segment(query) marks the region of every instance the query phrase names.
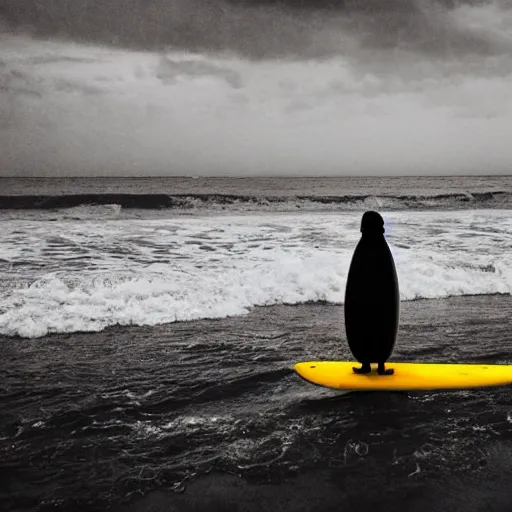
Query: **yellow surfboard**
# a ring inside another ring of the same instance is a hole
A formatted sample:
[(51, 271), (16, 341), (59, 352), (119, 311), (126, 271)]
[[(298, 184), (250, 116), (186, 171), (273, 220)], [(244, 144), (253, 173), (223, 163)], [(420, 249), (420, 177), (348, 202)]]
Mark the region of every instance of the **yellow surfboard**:
[(512, 365), (453, 364), (386, 362), (386, 368), (394, 368), (394, 375), (379, 375), (373, 365), (371, 374), (355, 374), (351, 368), (360, 366), (358, 362), (338, 361), (309, 361), (296, 363), (293, 368), (304, 379), (314, 384), (330, 388), (344, 390), (417, 390), (462, 389), (507, 385), (512, 383)]

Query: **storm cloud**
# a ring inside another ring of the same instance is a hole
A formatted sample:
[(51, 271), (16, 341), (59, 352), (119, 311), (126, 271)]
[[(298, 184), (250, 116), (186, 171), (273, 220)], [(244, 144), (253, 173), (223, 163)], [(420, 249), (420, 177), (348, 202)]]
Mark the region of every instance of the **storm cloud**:
[(74, 0), (4, 0), (3, 17), (12, 27), (23, 28), (38, 36), (56, 36), (96, 44), (107, 44), (129, 49), (160, 50), (172, 48), (196, 51), (230, 51), (252, 58), (287, 57), (313, 58), (344, 53), (349, 38), (356, 38), (360, 45), (371, 48), (398, 47), (423, 52), (443, 54), (447, 52), (489, 54), (512, 50), (511, 42), (485, 30), (456, 27), (448, 14), (456, 8), (486, 4), (483, 0), (221, 0)]
[(448, 0), (80, 0), (4, 0), (0, 13), (3, 28), (0, 43), (0, 174), (7, 175), (267, 174), (508, 174), (512, 166), (512, 146), (509, 141), (512, 122), (512, 6), (509, 0), (480, 1)]

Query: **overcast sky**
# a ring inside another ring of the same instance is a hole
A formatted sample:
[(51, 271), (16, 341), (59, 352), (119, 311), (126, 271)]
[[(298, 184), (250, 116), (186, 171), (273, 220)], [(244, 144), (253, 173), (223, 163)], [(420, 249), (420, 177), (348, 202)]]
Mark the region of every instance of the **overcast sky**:
[(510, 174), (512, 167), (512, 1), (390, 0), (230, 0), (4, 0), (0, 12), (4, 28), (0, 41), (0, 175), (196, 175), (295, 174), (318, 175), (353, 174)]

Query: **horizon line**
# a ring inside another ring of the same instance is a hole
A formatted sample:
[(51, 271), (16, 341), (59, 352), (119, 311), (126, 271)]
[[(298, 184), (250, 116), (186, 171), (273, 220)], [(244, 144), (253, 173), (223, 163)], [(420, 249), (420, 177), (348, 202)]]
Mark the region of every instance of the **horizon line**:
[(512, 177), (512, 173), (508, 174), (440, 174), (418, 175), (317, 175), (249, 175), (245, 176), (229, 175), (216, 175), (212, 176), (206, 175), (83, 175), (37, 176), (16, 176), (14, 175), (0, 176), (0, 179), (86, 179), (90, 178), (99, 179), (140, 179), (163, 178), (200, 179), (247, 179), (270, 178), (277, 178), (284, 179), (286, 178), (295, 179), (299, 178), (312, 179), (363, 178), (451, 178), (455, 177), (464, 178)]

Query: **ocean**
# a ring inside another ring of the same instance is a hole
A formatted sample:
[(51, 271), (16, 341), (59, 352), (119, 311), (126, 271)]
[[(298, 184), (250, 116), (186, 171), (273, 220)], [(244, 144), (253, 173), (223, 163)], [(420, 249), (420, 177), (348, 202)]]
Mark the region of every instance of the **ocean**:
[(248, 510), (324, 510), (512, 511), (512, 402), (509, 388), (449, 392), (347, 393), (318, 388), (301, 380), (292, 370), (293, 363), (305, 359), (351, 359), (345, 337), (342, 306), (347, 270), (358, 239), (361, 213), (372, 208), (382, 213), (399, 278), (402, 306), (399, 336), (392, 360), (417, 361), (510, 363), (512, 296), (512, 220), (511, 216), (512, 176), (495, 177), (305, 178), (234, 178), (0, 179), (0, 471), (0, 508), (11, 511), (82, 510)]

